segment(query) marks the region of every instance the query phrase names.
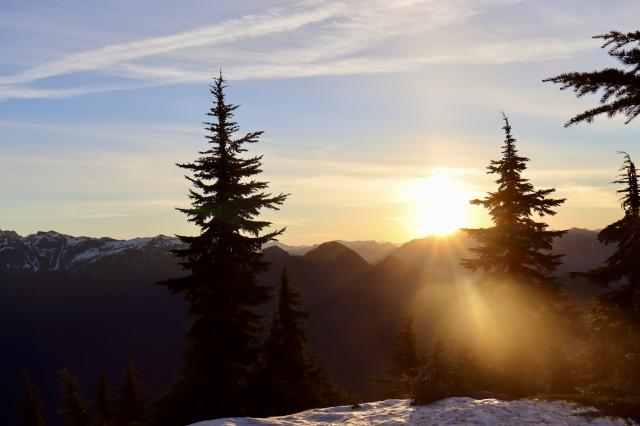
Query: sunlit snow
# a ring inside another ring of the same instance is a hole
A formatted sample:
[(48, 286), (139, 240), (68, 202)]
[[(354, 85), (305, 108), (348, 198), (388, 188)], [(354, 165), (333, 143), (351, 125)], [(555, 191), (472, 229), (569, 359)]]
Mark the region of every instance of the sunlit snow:
[(554, 425), (628, 425), (624, 420), (600, 417), (594, 418), (580, 416), (594, 410), (586, 408), (579, 408), (564, 402), (552, 402), (528, 400), (519, 400), (507, 401), (492, 399), (477, 400), (464, 397), (446, 399), (426, 406), (411, 406), (408, 400), (389, 400), (362, 404), (358, 409), (347, 406), (308, 410), (300, 413), (284, 416), (259, 419), (251, 418), (227, 418), (200, 422), (191, 426), (242, 426), (265, 425), (419, 425), (535, 425), (541, 424)]

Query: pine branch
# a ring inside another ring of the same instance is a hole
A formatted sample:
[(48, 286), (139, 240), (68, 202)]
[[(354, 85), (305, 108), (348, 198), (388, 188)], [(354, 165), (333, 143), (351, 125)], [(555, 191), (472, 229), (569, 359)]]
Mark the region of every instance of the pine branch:
[(544, 79), (543, 82), (550, 82), (561, 85), (560, 90), (572, 89), (578, 98), (588, 94), (602, 93), (599, 100), (600, 105), (578, 114), (565, 123), (565, 127), (583, 122), (592, 123), (596, 116), (605, 115), (610, 118), (620, 114), (626, 116), (625, 124), (629, 123), (640, 114), (640, 50), (638, 46), (628, 49), (622, 48), (630, 44), (640, 43), (640, 32), (624, 33), (612, 31), (611, 32), (593, 37), (605, 40), (602, 48), (609, 47), (608, 54), (618, 60), (627, 69), (607, 68), (600, 71), (563, 73), (557, 76)]

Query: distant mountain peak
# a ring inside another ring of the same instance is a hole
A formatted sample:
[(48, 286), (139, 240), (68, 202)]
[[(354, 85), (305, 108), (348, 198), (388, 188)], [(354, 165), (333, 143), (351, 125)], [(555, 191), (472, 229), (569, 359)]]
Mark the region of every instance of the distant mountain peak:
[(330, 261), (345, 255), (352, 254), (359, 257), (356, 252), (352, 250), (345, 245), (337, 241), (332, 241), (323, 243), (312, 249), (303, 256), (309, 260), (322, 261)]
[(337, 241), (328, 241), (311, 250), (304, 255), (304, 258), (311, 261), (324, 263), (339, 260), (343, 262), (358, 266), (369, 265), (369, 263), (361, 256), (353, 250)]
[[(386, 256), (398, 248), (398, 244), (388, 242), (372, 240), (359, 240), (353, 241), (341, 240), (329, 241), (336, 242), (351, 249), (370, 264), (374, 264), (381, 260)], [(278, 246), (287, 252), (292, 255), (303, 256), (309, 252), (319, 247), (320, 244), (293, 246), (278, 242), (267, 243), (267, 247)]]
[(275, 245), (270, 246), (266, 247), (262, 250), (264, 260), (271, 263), (282, 261), (292, 255), (279, 246)]
[(0, 238), (4, 237), (5, 238), (21, 238), (15, 231), (7, 230), (0, 230)]
[(123, 253), (130, 250), (167, 250), (180, 244), (177, 238), (162, 235), (124, 240), (118, 240), (110, 238), (76, 237), (59, 233), (55, 231), (41, 231), (22, 237), (14, 231), (0, 231), (0, 272), (21, 271), (27, 271), (36, 272), (44, 270), (73, 270), (103, 258)]

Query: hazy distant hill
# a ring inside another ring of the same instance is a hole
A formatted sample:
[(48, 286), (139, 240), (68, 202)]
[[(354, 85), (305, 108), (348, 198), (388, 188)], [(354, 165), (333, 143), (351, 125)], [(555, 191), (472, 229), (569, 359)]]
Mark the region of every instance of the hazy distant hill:
[[(370, 240), (366, 241), (351, 241), (337, 240), (337, 242), (353, 250), (369, 263), (376, 263), (395, 250), (398, 246), (397, 244)], [(269, 245), (277, 246), (289, 253), (293, 255), (303, 255), (319, 246), (319, 244), (313, 245), (292, 246), (277, 242)]]
[[(469, 239), (465, 233), (459, 232), (446, 237), (427, 237), (410, 241), (397, 248), (392, 254), (409, 263), (422, 268), (427, 268), (435, 264), (443, 264), (450, 268), (461, 270), (459, 259), (469, 256), (468, 248), (475, 244), (473, 240)], [(554, 246), (555, 251), (565, 255), (560, 271), (563, 272), (589, 269), (603, 261), (606, 257), (612, 253), (613, 248), (602, 245), (597, 239), (597, 231), (575, 228), (571, 228), (563, 237), (556, 240)]]
[[(129, 359), (134, 361), (150, 391), (157, 394), (170, 384), (179, 365), (183, 344), (183, 332), (189, 324), (181, 297), (171, 296), (155, 282), (183, 273), (167, 250), (178, 242), (168, 237), (144, 238), (126, 241), (67, 236), (51, 232), (35, 234), (24, 238), (5, 230), (0, 236), (0, 339), (7, 343), (0, 357), (0, 376), (4, 378), (0, 393), (0, 424), (15, 424), (15, 404), (20, 386), (20, 369), (29, 367), (45, 398), (51, 426), (56, 424), (55, 408), (59, 391), (57, 368), (67, 367), (79, 375), (90, 399), (100, 370), (106, 368), (114, 382)], [(261, 278), (263, 285), (276, 285), (283, 266), (287, 265), (292, 283), (302, 293), (306, 309), (311, 312), (309, 324), (311, 348), (334, 373), (341, 383), (368, 399), (377, 397), (369, 379), (384, 369), (384, 354), (403, 312), (408, 309), (416, 314), (417, 328), (426, 343), (447, 302), (447, 289), (456, 279), (468, 273), (459, 266), (460, 259), (468, 254), (468, 241), (462, 233), (448, 238), (427, 238), (414, 240), (400, 246), (373, 242), (350, 243), (328, 242), (304, 251), (304, 255), (293, 255), (277, 246), (265, 248), (265, 258), (273, 264)], [(573, 229), (555, 245), (557, 250), (567, 254), (562, 272), (587, 269), (598, 264), (611, 251), (598, 243), (594, 231)], [(583, 296), (601, 291), (564, 278), (572, 294)], [(369, 262), (357, 251), (373, 256), (386, 255), (377, 262)], [(272, 308), (265, 306), (262, 313), (268, 314)]]
[[(39, 271), (78, 270), (104, 258), (116, 256), (134, 251), (143, 252), (151, 252), (158, 249), (165, 251), (180, 244), (178, 238), (161, 235), (154, 237), (135, 238), (128, 240), (119, 240), (108, 238), (76, 237), (58, 233), (54, 231), (41, 232), (23, 237), (12, 231), (0, 231), (0, 274), (9, 272), (28, 271), (34, 272)], [(397, 248), (397, 245), (388, 242), (366, 241), (336, 241), (341, 244), (352, 249), (369, 263), (376, 263)], [(319, 247), (319, 244), (308, 246), (291, 246), (277, 242), (267, 245), (280, 247), (291, 255), (303, 255)]]
[[(429, 237), (413, 240), (406, 243), (393, 252), (394, 256), (422, 270), (424, 275), (432, 282), (440, 282), (454, 279), (461, 275), (466, 276), (470, 274), (461, 266), (460, 259), (471, 256), (469, 249), (474, 243), (464, 233), (460, 232), (447, 237)], [(614, 248), (603, 245), (597, 239), (597, 231), (576, 228), (572, 228), (563, 237), (556, 240), (554, 246), (555, 252), (564, 255), (562, 264), (558, 269), (557, 274), (561, 282), (571, 295), (579, 299), (595, 295), (602, 292), (601, 288), (585, 285), (583, 280), (569, 278), (568, 273), (575, 271), (586, 271), (600, 264), (612, 253)]]
[[(354, 279), (336, 301), (336, 314), (328, 317), (326, 323), (331, 333), (325, 336), (328, 346), (318, 353), (323, 355), (323, 359), (332, 369), (340, 381), (367, 399), (379, 397), (375, 392), (371, 379), (378, 376), (388, 368), (385, 357), (387, 349), (405, 311), (410, 308), (410, 303), (424, 282), (420, 276), (420, 271), (393, 256), (388, 256)], [(340, 350), (330, 349), (329, 344), (336, 345)]]

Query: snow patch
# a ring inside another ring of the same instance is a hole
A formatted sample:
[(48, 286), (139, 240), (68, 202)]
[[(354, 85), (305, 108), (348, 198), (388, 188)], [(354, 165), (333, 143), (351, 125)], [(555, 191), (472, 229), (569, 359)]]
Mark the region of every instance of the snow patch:
[(6, 269), (24, 269), (36, 272), (42, 270), (71, 270), (80, 266), (94, 262), (101, 258), (121, 254), (129, 250), (166, 250), (179, 245), (179, 239), (162, 235), (124, 240), (116, 240), (108, 238), (75, 237), (58, 233), (54, 231), (40, 232), (23, 237), (12, 231), (0, 231), (0, 264), (7, 264)]
[(605, 417), (593, 418), (579, 416), (596, 409), (579, 408), (572, 404), (560, 401), (553, 402), (533, 400), (519, 400), (507, 401), (492, 399), (477, 400), (464, 397), (446, 399), (426, 406), (411, 406), (408, 400), (388, 400), (362, 404), (358, 409), (347, 406), (314, 409), (286, 416), (263, 418), (227, 418), (200, 422), (191, 426), (237, 426), (278, 425), (296, 426), (319, 425), (407, 425), (411, 426), (436, 425), (535, 425), (542, 424), (576, 426), (583, 425), (604, 426), (629, 424), (622, 419)]
[(101, 247), (90, 249), (80, 253), (72, 259), (71, 264), (73, 265), (79, 262), (89, 262), (108, 255), (118, 254), (127, 250), (144, 248), (152, 238), (144, 237), (146, 238), (137, 238), (129, 240), (116, 240), (107, 242)]

